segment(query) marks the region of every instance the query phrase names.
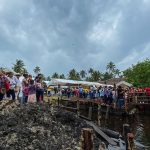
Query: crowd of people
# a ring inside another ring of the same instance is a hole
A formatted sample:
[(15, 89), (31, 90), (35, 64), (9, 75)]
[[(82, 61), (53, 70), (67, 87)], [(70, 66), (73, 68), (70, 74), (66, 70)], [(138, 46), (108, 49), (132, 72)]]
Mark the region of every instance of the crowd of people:
[(80, 87), (76, 87), (72, 88), (71, 87), (67, 88), (64, 88), (60, 90), (58, 89), (57, 91), (55, 88), (55, 95), (57, 93), (62, 96), (67, 96), (68, 98), (73, 97), (75, 97), (87, 99), (99, 99), (103, 100), (103, 103), (108, 104), (112, 104), (113, 102), (118, 103), (118, 105), (120, 108), (124, 106), (124, 102), (125, 98), (124, 100), (125, 93), (121, 86), (118, 87), (117, 90), (114, 88), (110, 86), (100, 87), (97, 88), (96, 86), (91, 86), (88, 88), (83, 88), (81, 85)]
[(21, 75), (19, 74), (15, 74), (12, 72), (8, 72), (0, 71), (0, 101), (5, 100), (3, 99), (16, 100), (20, 100), (21, 103), (25, 103), (29, 102), (33, 103), (34, 102), (39, 102), (43, 101), (44, 89), (44, 88), (41, 75), (40, 74), (35, 77), (35, 79), (32, 78), (32, 75), (26, 74)]
[[(15, 100), (19, 99), (21, 103), (25, 103), (30, 102), (30, 103), (37, 102), (42, 102), (44, 98), (43, 99), (45, 88), (45, 87), (43, 83), (41, 74), (37, 75), (33, 80), (32, 75), (26, 74), (21, 75), (19, 74), (15, 74), (12, 72), (8, 72), (0, 71), (0, 101), (4, 100), (5, 99)], [(60, 86), (56, 87), (54, 87), (54, 93), (60, 96), (67, 96), (68, 98), (73, 97), (88, 99), (97, 99), (101, 100), (104, 104), (108, 104), (110, 105), (115, 103), (119, 108), (121, 108), (125, 106), (125, 102), (128, 102), (130, 98), (131, 97), (136, 95), (140, 96), (144, 93), (147, 93), (147, 96), (150, 96), (150, 88), (144, 88), (146, 89), (140, 88), (123, 88), (120, 86), (116, 87), (116, 86), (112, 87), (110, 86), (98, 87), (94, 86), (86, 87), (86, 88), (82, 86), (78, 87), (71, 87), (63, 88)]]
[(60, 88), (59, 85), (57, 89), (55, 86), (54, 90), (55, 94), (58, 94), (62, 96), (67, 96), (68, 98), (73, 97), (75, 97), (87, 99), (93, 99), (97, 100), (97, 99), (102, 101), (102, 103), (112, 105), (110, 104), (114, 104), (120, 108), (126, 107), (125, 106), (125, 102), (127, 102), (128, 103), (132, 97), (137, 95), (138, 96), (142, 96), (142, 94), (144, 94), (148, 96), (148, 93), (145, 92), (147, 92), (146, 89), (140, 88), (124, 88), (120, 86), (116, 87), (107, 86), (101, 87), (91, 86), (87, 88), (83, 88), (82, 86), (78, 87), (76, 87)]

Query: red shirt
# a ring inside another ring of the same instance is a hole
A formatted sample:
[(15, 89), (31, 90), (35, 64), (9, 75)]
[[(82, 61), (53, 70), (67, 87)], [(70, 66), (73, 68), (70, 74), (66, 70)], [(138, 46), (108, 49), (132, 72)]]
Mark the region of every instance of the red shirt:
[(150, 96), (150, 88), (145, 88), (145, 89), (147, 96)]

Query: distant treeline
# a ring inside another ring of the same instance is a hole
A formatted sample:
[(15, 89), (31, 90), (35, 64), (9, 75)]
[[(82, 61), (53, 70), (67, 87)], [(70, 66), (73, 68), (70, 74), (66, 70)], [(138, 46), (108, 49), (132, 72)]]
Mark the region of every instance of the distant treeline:
[[(78, 71), (75, 69), (71, 69), (68, 73), (67, 75), (61, 74), (60, 74), (56, 72), (51, 75), (50, 75), (47, 77), (43, 74), (41, 72), (41, 68), (38, 66), (36, 66), (33, 70), (35, 74), (41, 73), (42, 74), (44, 80), (46, 80), (50, 81), (52, 77), (53, 78), (68, 79), (75, 80), (94, 81), (96, 82), (102, 80), (100, 81), (104, 81), (113, 78), (121, 78), (123, 77), (127, 81), (135, 86), (140, 87), (150, 87), (150, 59), (147, 59), (143, 61), (131, 66), (131, 67), (123, 71), (120, 71), (120, 70), (116, 68), (116, 66), (112, 61), (107, 64), (106, 67), (106, 71), (104, 72), (91, 68), (88, 70), (82, 70)], [(18, 60), (18, 58), (12, 68), (15, 72), (22, 74), (24, 73), (28, 73), (28, 72), (23, 61), (24, 60)], [(3, 69), (2, 66), (1, 69)]]

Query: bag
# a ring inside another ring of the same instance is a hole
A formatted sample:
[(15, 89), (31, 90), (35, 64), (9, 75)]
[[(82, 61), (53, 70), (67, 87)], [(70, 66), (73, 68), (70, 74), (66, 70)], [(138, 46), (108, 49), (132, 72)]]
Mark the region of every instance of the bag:
[(36, 101), (36, 94), (30, 94), (32, 95), (28, 95), (28, 102), (31, 103), (35, 103)]

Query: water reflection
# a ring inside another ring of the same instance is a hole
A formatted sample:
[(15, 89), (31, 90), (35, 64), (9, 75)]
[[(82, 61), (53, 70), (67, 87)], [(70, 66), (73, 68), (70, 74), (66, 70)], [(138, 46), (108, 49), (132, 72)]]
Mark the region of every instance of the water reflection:
[(123, 129), (123, 125), (124, 123), (128, 123), (131, 127), (132, 132), (135, 134), (135, 140), (148, 147), (147, 150), (150, 150), (150, 117), (148, 116), (140, 116), (138, 115), (134, 117), (127, 117), (125, 118), (121, 117), (123, 118), (113, 116), (109, 117), (109, 119), (106, 125), (103, 121), (102, 125), (105, 126), (106, 126), (111, 129), (119, 132), (122, 133)]
[[(123, 124), (127, 123), (128, 124), (131, 126), (131, 130), (134, 134), (135, 136), (135, 140), (146, 146), (147, 146), (146, 150), (150, 150), (150, 116), (138, 115), (137, 115), (133, 117), (129, 117), (113, 116), (109, 116), (109, 118), (106, 123), (105, 119), (105, 115), (102, 115), (101, 121), (101, 125), (102, 127), (106, 127), (112, 130), (114, 130), (121, 133), (122, 135), (123, 129)], [(93, 121), (97, 121), (97, 112), (93, 112), (93, 116), (92, 117)], [(82, 115), (88, 116), (88, 112), (82, 111), (84, 112), (81, 112)]]

